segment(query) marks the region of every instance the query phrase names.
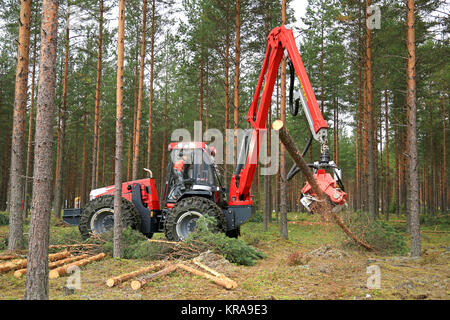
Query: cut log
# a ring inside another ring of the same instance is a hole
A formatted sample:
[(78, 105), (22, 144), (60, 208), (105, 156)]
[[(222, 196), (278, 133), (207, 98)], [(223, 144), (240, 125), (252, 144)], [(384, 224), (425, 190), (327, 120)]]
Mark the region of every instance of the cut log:
[[(4, 263), (0, 265), (0, 273), (18, 270), (19, 269), (23, 269), (27, 267), (27, 259), (14, 259), (14, 260)], [(70, 252), (66, 251), (62, 252), (48, 255), (48, 257), (49, 261), (56, 261), (67, 257), (70, 256)]]
[(15, 260), (9, 261), (0, 265), (0, 273), (12, 271), (19, 269), (25, 268), (27, 265), (27, 259), (13, 259)]
[(352, 239), (359, 245), (370, 251), (376, 250), (374, 248), (357, 237), (343, 222), (332, 210), (332, 205), (327, 196), (318, 185), (314, 178), (313, 173), (302, 156), (300, 151), (296, 148), (295, 144), (290, 136), (281, 120), (276, 120), (272, 125), (273, 129), (279, 132), (279, 136), (281, 141), (293, 159), (297, 166), (301, 171), (310, 185), (313, 191), (317, 196), (319, 201), (315, 201), (310, 207), (312, 212), (317, 212), (325, 217), (331, 217), (336, 224)]
[(174, 241), (163, 240), (155, 239), (148, 239), (149, 242), (163, 243), (173, 245), (180, 246), (181, 244), (180, 242)]
[(233, 288), (235, 288), (238, 286), (236, 282), (230, 279), (223, 274), (215, 270), (204, 264), (199, 261), (198, 262), (198, 257), (192, 260), (194, 264), (195, 263), (198, 266), (209, 272), (215, 276), (231, 283)]
[(0, 256), (0, 260), (11, 260), (17, 258), (17, 256), (15, 255), (2, 255), (4, 256)]
[[(59, 266), (86, 258), (87, 257), (88, 257), (87, 253), (82, 255), (73, 257), (71, 257), (53, 262), (49, 263), (49, 269), (53, 269)], [(19, 278), (26, 274), (27, 270), (26, 268), (18, 270), (17, 269), (14, 273), (15, 278)]]
[(50, 244), (49, 249), (68, 248), (79, 248), (77, 247), (88, 248), (100, 246), (97, 244), (69, 244), (67, 245), (51, 245)]
[(131, 287), (133, 290), (137, 290), (141, 288), (146, 284), (155, 279), (159, 277), (161, 277), (161, 278), (174, 271), (177, 269), (177, 265), (170, 265), (165, 268), (164, 269), (142, 278), (137, 280), (133, 280), (131, 283)]
[(133, 272), (124, 274), (111, 278), (107, 279), (106, 284), (108, 287), (112, 287), (117, 285), (123, 282), (140, 275), (146, 273), (159, 269), (164, 265), (163, 263), (159, 263), (148, 267), (144, 267), (137, 270)]
[(217, 284), (226, 288), (227, 289), (231, 289), (234, 287), (233, 283), (222, 278), (216, 277), (196, 269), (180, 263), (176, 265), (178, 266), (178, 267), (195, 275), (200, 276), (212, 281)]
[(48, 257), (49, 261), (51, 262), (60, 260), (65, 258), (70, 257), (71, 253), (70, 252), (66, 250), (67, 251), (57, 252), (59, 253), (49, 254)]
[(80, 267), (85, 265), (91, 262), (97, 261), (102, 259), (106, 256), (103, 252), (94, 256), (72, 263), (59, 267), (50, 271), (49, 276), (50, 279), (55, 279), (66, 274), (67, 274), (69, 268), (74, 267), (72, 266)]

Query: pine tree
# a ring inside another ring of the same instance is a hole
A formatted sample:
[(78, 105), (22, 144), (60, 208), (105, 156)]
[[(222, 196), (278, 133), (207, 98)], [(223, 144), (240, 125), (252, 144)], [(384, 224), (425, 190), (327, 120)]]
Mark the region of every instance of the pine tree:
[(52, 131), (54, 117), (57, 39), (58, 15), (58, 0), (43, 0), (42, 9), (41, 43), (39, 73), (39, 90), (37, 100), (37, 107), (36, 124), (33, 191), (29, 238), (27, 262), (27, 268), (25, 300), (40, 299), (48, 299), (49, 290), (48, 285), (48, 252), (51, 205), (51, 199), (52, 173), (51, 156), (53, 138)]

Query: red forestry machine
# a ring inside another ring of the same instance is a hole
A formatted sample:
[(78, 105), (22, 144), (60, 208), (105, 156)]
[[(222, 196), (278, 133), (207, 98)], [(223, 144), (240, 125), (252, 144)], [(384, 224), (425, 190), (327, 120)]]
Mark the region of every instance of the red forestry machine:
[[(297, 115), (301, 103), (309, 124), (311, 136), (303, 152), (304, 155), (314, 139), (320, 143), (321, 149), (320, 160), (309, 165), (314, 171), (314, 176), (322, 190), (328, 195), (331, 203), (337, 206), (343, 205), (347, 196), (341, 181), (341, 171), (330, 158), (327, 142), (327, 132), (328, 126), (322, 115), (294, 39), (293, 32), (282, 26), (273, 29), (269, 35), (266, 54), (254, 96), (247, 118), (252, 128), (245, 131), (240, 148), (238, 160), (229, 189), (223, 188), (214, 159), (215, 151), (204, 142), (185, 142), (171, 143), (168, 148), (171, 154), (168, 165), (167, 178), (162, 204), (160, 204), (155, 182), (150, 173), (150, 178), (122, 183), (122, 214), (124, 224), (140, 231), (150, 238), (155, 232), (164, 232), (168, 240), (179, 241), (185, 239), (194, 229), (198, 218), (206, 215), (214, 217), (216, 221), (214, 232), (224, 232), (231, 237), (237, 237), (240, 233), (240, 226), (248, 220), (255, 211), (251, 189), (259, 156), (261, 137), (266, 131), (266, 123), (278, 70), (283, 56), (287, 56), (290, 72), (290, 87), (289, 108), (292, 115)], [(114, 185), (90, 191), (90, 200), (84, 208), (64, 209), (64, 221), (72, 225), (78, 225), (83, 238), (109, 230), (113, 227)], [(302, 190), (302, 204), (307, 208), (316, 199), (308, 183)], [(295, 74), (299, 80), (301, 88), (299, 98), (293, 99)], [(299, 170), (294, 164), (286, 177), (289, 181)], [(324, 170), (327, 169), (334, 173), (334, 178)]]

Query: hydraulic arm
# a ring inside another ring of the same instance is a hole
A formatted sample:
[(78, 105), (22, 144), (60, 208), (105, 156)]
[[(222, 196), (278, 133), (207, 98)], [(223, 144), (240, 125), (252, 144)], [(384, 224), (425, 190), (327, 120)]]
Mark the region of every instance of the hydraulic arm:
[[(323, 169), (327, 167), (333, 168), (339, 184), (341, 187), (340, 176), (340, 171), (330, 159), (327, 142), (327, 136), (328, 124), (324, 119), (319, 107), (296, 44), (292, 31), (282, 26), (273, 29), (268, 36), (268, 44), (264, 61), (260, 74), (255, 93), (247, 116), (247, 120), (253, 128), (245, 138), (241, 148), (240, 157), (246, 159), (245, 163), (238, 164), (231, 181), (229, 205), (247, 205), (252, 203), (250, 191), (257, 165), (262, 137), (266, 129), (266, 123), (278, 70), (283, 56), (287, 57), (291, 72), (291, 92), (293, 87), (294, 78), (292, 76), (294, 72), (300, 83), (300, 94), (295, 105), (291, 94), (289, 101), (291, 114), (296, 115), (298, 111), (298, 102), (301, 103), (311, 131), (311, 136), (304, 153), (315, 138), (321, 145), (321, 156), (320, 161), (310, 165), (315, 171), (315, 176), (321, 186), (327, 189), (327, 193), (335, 204), (343, 204), (347, 195), (336, 187), (336, 182), (329, 174), (325, 174)], [(299, 170), (294, 166), (289, 173), (289, 179)], [(307, 186), (301, 191), (304, 195), (310, 191)]]

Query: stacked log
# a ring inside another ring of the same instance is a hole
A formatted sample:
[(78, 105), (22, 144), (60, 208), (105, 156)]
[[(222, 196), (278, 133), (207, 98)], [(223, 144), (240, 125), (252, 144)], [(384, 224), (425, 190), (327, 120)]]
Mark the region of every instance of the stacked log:
[[(49, 269), (53, 269), (59, 266), (76, 261), (77, 261), (85, 258), (89, 256), (87, 254), (83, 254), (83, 255), (72, 257), (71, 257), (53, 262), (49, 263)], [(19, 278), (26, 274), (27, 270), (26, 268), (18, 270), (17, 269), (14, 273), (15, 278)]]
[(162, 267), (164, 265), (161, 263), (159, 263), (148, 267), (144, 267), (133, 272), (124, 274), (111, 278), (107, 279), (106, 284), (108, 287), (112, 287), (118, 285), (123, 282), (140, 275), (146, 273), (156, 270)]
[(68, 273), (68, 269), (72, 267), (80, 267), (85, 265), (91, 262), (97, 261), (102, 259), (106, 256), (104, 253), (100, 253), (100, 254), (83, 259), (76, 262), (65, 265), (57, 268), (50, 271), (49, 276), (50, 279), (55, 279), (67, 274)]
[(11, 260), (17, 258), (17, 256), (15, 255), (2, 255), (1, 257), (0, 255), (0, 260)]
[[(27, 259), (16, 259), (0, 265), (0, 273), (5, 272), (14, 271), (20, 269), (26, 268), (27, 264)], [(49, 255), (48, 258), (50, 262), (60, 260), (69, 256), (70, 256), (70, 252), (66, 251), (65, 251)]]
[(227, 289), (231, 289), (235, 287), (235, 283), (232, 282), (235, 282), (227, 278), (226, 279), (214, 276), (201, 271), (183, 264), (181, 263), (180, 263), (176, 265), (178, 266), (178, 267), (195, 275), (203, 277), (212, 281), (217, 284), (226, 288)]
[(162, 278), (177, 269), (178, 265), (170, 265), (160, 271), (154, 273), (144, 277), (137, 280), (133, 280), (131, 283), (131, 288), (135, 290), (138, 290), (151, 281), (157, 278)]
[(218, 272), (215, 270), (202, 263), (196, 258), (194, 258), (193, 261), (193, 263), (200, 267), (209, 272), (215, 276), (226, 281), (226, 282), (231, 284), (231, 288), (235, 288), (238, 286), (236, 282), (230, 279), (223, 274)]

